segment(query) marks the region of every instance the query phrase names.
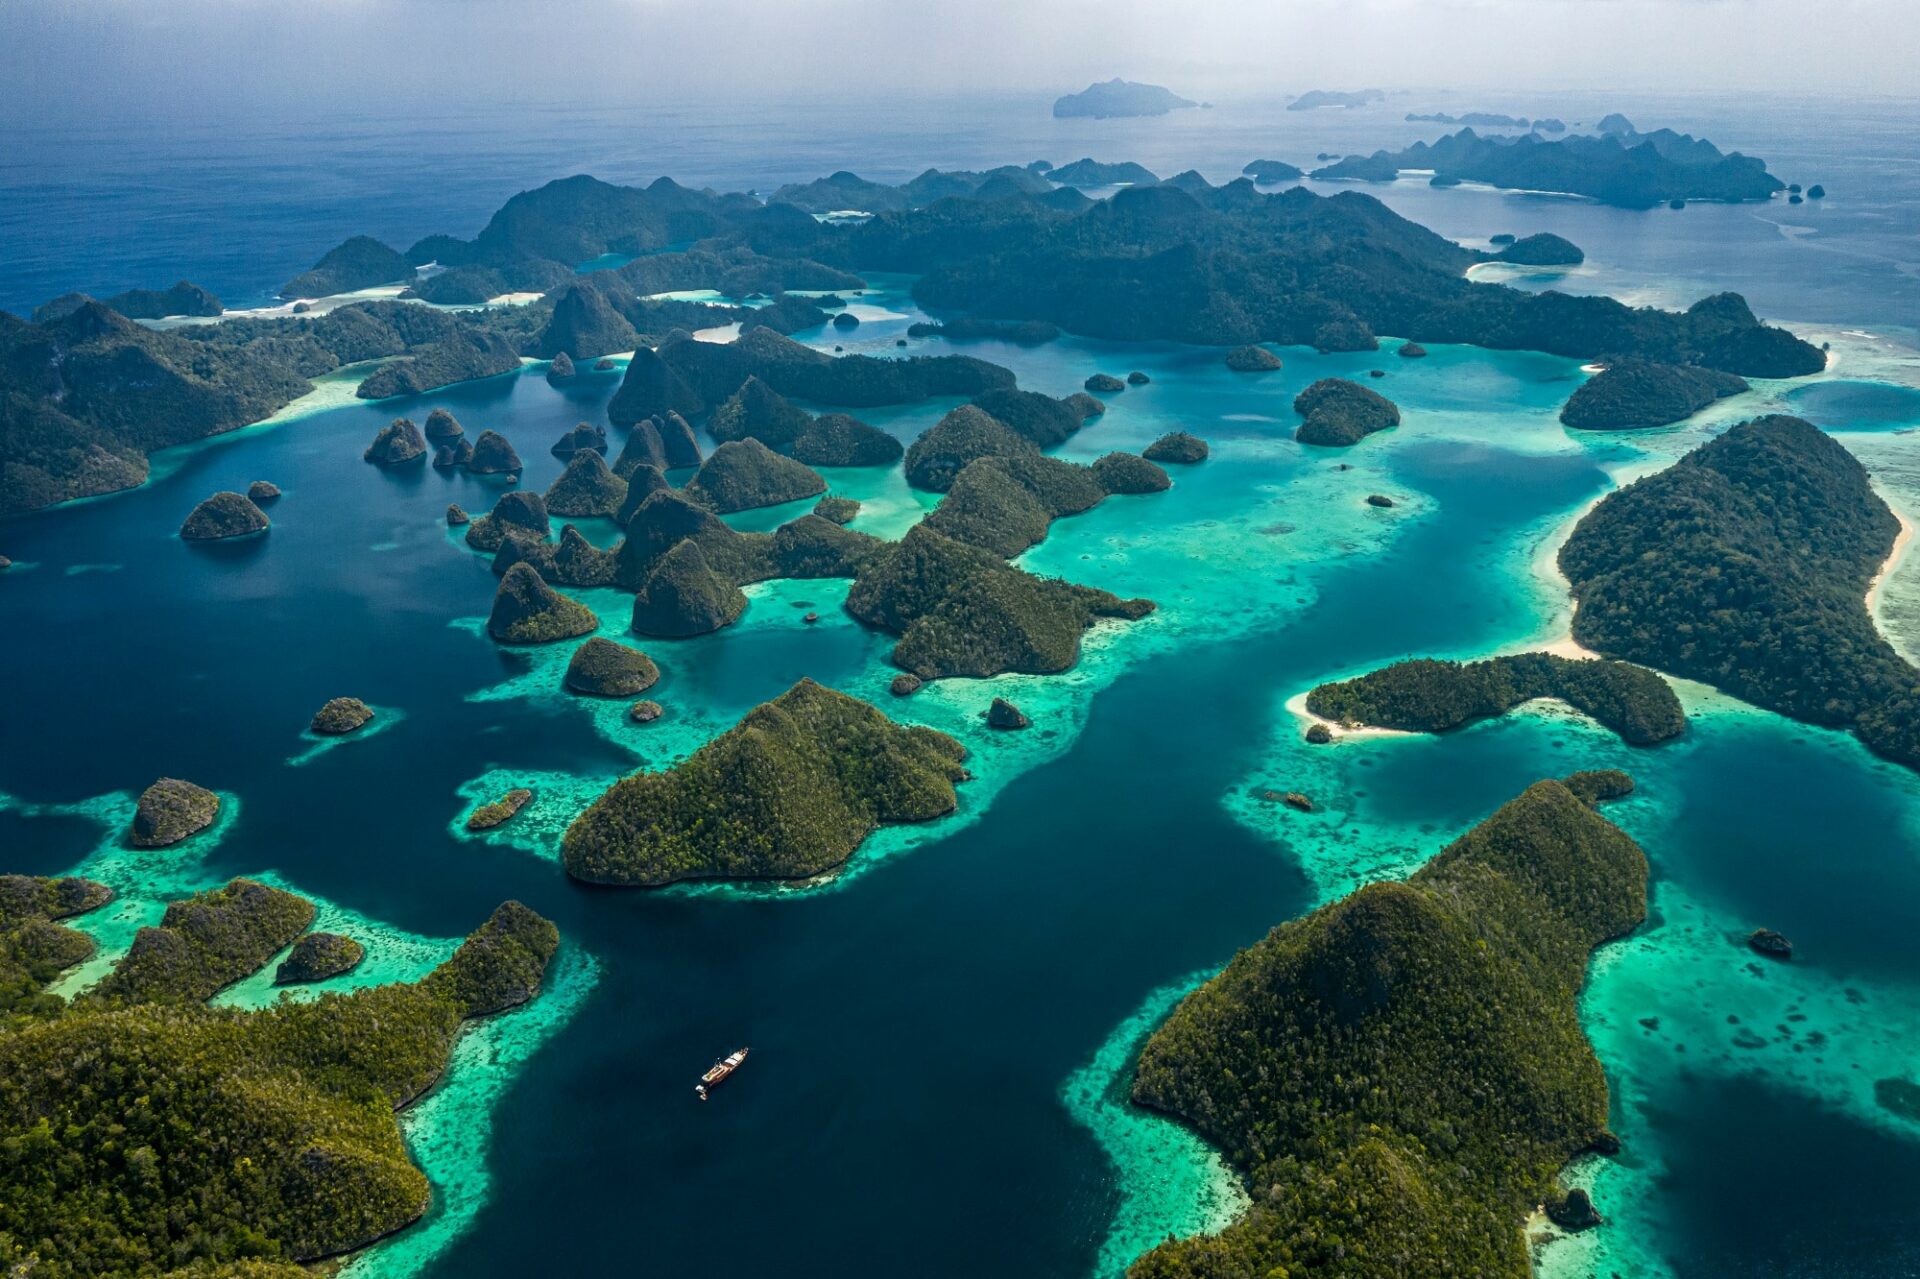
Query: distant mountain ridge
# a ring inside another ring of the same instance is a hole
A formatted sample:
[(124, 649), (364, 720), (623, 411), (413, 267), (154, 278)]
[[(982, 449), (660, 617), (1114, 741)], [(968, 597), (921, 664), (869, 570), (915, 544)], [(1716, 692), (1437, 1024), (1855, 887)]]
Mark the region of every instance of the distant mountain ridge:
[(1377, 151), (1369, 156), (1352, 155), (1311, 173), (1318, 180), (1393, 181), (1401, 170), (1432, 170), (1436, 186), (1472, 180), (1505, 189), (1560, 192), (1588, 196), (1604, 203), (1631, 208), (1649, 208), (1676, 200), (1750, 201), (1767, 199), (1785, 188), (1759, 158), (1721, 151), (1709, 141), (1663, 128), (1642, 135), (1622, 116), (1612, 115), (1600, 122), (1598, 135), (1574, 135), (1550, 141), (1533, 132), (1519, 137), (1482, 136), (1469, 127), (1431, 143), (1416, 143), (1400, 152)]

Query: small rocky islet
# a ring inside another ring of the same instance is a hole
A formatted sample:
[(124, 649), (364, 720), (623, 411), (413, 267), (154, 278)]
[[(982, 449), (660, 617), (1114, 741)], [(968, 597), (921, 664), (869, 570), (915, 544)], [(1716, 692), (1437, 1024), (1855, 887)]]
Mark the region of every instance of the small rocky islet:
[(318, 982), (350, 972), (361, 963), (365, 955), (365, 948), (359, 941), (341, 934), (326, 932), (311, 932), (300, 937), (294, 944), (287, 958), (278, 965), (274, 977), (274, 985), (282, 985)]
[(311, 732), (325, 736), (341, 736), (359, 730), (375, 718), (375, 711), (360, 699), (349, 697), (336, 697), (328, 701), (314, 715), (309, 726)]
[(239, 492), (223, 491), (214, 494), (195, 507), (180, 527), (179, 535), (184, 541), (205, 542), (247, 537), (266, 532), (270, 526), (270, 520), (254, 501)]
[(163, 777), (152, 784), (139, 797), (129, 839), (136, 848), (156, 848), (175, 844), (205, 829), (213, 823), (220, 807), (220, 797), (214, 792), (181, 779)]

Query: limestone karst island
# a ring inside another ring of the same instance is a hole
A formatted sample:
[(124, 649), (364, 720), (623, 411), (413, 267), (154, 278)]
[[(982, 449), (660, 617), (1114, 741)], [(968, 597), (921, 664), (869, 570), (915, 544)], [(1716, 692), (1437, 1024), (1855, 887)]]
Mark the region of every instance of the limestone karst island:
[(894, 1279), (1897, 1279), (1917, 1273), (1920, 1185), (1920, 400), (1920, 17), (1895, 0), (1856, 0), (1838, 13), (1693, 3), (1276, 6), (723, 0), (14, 1), (0, 13), (0, 1275), (7, 1279), (520, 1279), (534, 1275)]

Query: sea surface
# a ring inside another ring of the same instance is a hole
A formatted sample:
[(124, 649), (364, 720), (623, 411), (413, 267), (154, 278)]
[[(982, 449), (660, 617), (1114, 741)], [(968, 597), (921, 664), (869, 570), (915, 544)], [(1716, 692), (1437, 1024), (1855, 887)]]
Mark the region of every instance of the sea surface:
[[(1551, 555), (1582, 509), (1757, 411), (1800, 411), (1860, 454), (1897, 510), (1919, 513), (1920, 152), (1911, 103), (1425, 96), (1310, 116), (1244, 102), (1152, 121), (1054, 122), (1032, 103), (531, 113), (54, 133), (7, 124), (0, 147), (0, 304), (191, 277), (243, 306), (350, 234), (472, 233), (511, 192), (572, 171), (762, 189), (844, 168), (886, 180), (937, 167), (1094, 155), (1227, 178), (1247, 160), (1400, 145), (1435, 128), (1400, 121), (1406, 110), (1505, 110), (1587, 121), (1610, 109), (1765, 156), (1785, 179), (1827, 184), (1826, 203), (1622, 212), (1580, 201), (1396, 183), (1373, 193), (1453, 237), (1558, 230), (1590, 254), (1580, 271), (1522, 281), (1673, 303), (1729, 287), (1835, 349), (1828, 375), (1755, 389), (1676, 429), (1609, 437), (1566, 432), (1554, 415), (1584, 375), (1574, 360), (1437, 345), (1426, 360), (1285, 348), (1279, 374), (1232, 375), (1211, 348), (1063, 340), (1038, 348), (914, 341), (1008, 364), (1026, 387), (1064, 395), (1094, 372), (1150, 374), (1059, 452), (1082, 462), (1188, 428), (1215, 450), (1162, 495), (1117, 498), (1055, 527), (1024, 565), (1161, 603), (1146, 622), (1098, 627), (1068, 675), (942, 682), (903, 702), (885, 696), (887, 642), (840, 613), (845, 582), (763, 583), (738, 626), (692, 641), (639, 641), (662, 667), (657, 724), (561, 691), (569, 645), (503, 650), (481, 628), (496, 579), (443, 523), (445, 506), (490, 507), (497, 481), (364, 465), (359, 453), (382, 423), (440, 406), (513, 440), (537, 489), (560, 473), (547, 446), (577, 421), (602, 421), (620, 370), (548, 385), (539, 366), (422, 397), (362, 404), (339, 377), (271, 423), (162, 455), (139, 491), (1, 523), (0, 842), (10, 872), (84, 871), (123, 891), (92, 929), (104, 950), (64, 988), (89, 982), (168, 899), (241, 873), (267, 876), (320, 902), (323, 922), (367, 941), (369, 964), (325, 988), (420, 976), (508, 896), (555, 919), (566, 942), (541, 998), (468, 1034), (445, 1084), (404, 1121), (437, 1193), (429, 1219), (350, 1263), (360, 1277), (714, 1273), (1110, 1276), (1165, 1235), (1219, 1227), (1245, 1203), (1229, 1171), (1191, 1134), (1125, 1104), (1132, 1052), (1179, 996), (1273, 926), (1373, 878), (1405, 873), (1536, 778), (1622, 766), (1640, 788), (1608, 812), (1646, 845), (1655, 873), (1648, 924), (1597, 956), (1581, 1011), (1612, 1084), (1622, 1158), (1574, 1168), (1610, 1222), (1573, 1240), (1540, 1230), (1543, 1275), (1884, 1277), (1920, 1273), (1920, 1127), (1878, 1105), (1873, 1082), (1920, 1070), (1920, 780), (1853, 743), (1683, 683), (1689, 734), (1642, 750), (1549, 703), (1444, 736), (1370, 736), (1310, 748), (1286, 703), (1317, 683), (1411, 655), (1473, 657), (1563, 638), (1569, 607)], [(840, 874), (810, 886), (619, 891), (574, 885), (556, 863), (565, 823), (618, 775), (681, 757), (805, 675), (961, 737), (975, 753), (956, 816), (875, 836)], [(1291, 397), (1314, 378), (1376, 369), (1405, 424), (1341, 454), (1295, 445)], [(118, 842), (134, 796), (158, 775), (189, 777), (229, 798), (218, 826), (177, 849), (135, 854)], [(176, 528), (200, 497), (263, 478), (282, 486), (269, 535), (234, 546), (183, 545)], [(854, 527), (898, 537), (932, 502), (890, 469), (828, 471), (832, 490), (864, 501)], [(857, 330), (799, 337), (884, 354), (919, 313), (904, 277), (872, 277)], [(1877, 615), (1904, 652), (1920, 647), (1920, 566), (1905, 559), (1888, 577)], [(375, 732), (324, 743), (302, 731), (317, 706), (341, 694), (376, 706)], [(521, 783), (537, 792), (527, 812), (485, 837), (463, 831), (470, 810)], [(746, 1043), (751, 1063), (705, 1106), (690, 1089), (711, 1059)], [(908, 440), (952, 406), (942, 400), (864, 415)], [(1792, 965), (1763, 964), (1740, 940), (1764, 925), (1796, 940)], [(991, 734), (979, 716), (1001, 694), (1034, 718), (1027, 734)], [(625, 633), (628, 596), (584, 591), (610, 637)], [(1301, 815), (1257, 798), (1268, 788), (1309, 793), (1320, 811)], [(275, 997), (257, 980), (221, 996), (244, 1005)], [(808, 506), (732, 517), (764, 529)]]

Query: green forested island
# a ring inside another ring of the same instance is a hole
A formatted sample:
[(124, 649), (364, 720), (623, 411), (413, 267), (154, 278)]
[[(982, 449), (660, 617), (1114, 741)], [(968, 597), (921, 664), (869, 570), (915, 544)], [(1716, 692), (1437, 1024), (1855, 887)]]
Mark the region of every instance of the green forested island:
[(1812, 723), (1851, 728), (1874, 751), (1911, 767), (1920, 766), (1920, 674), (1879, 635), (1864, 602), (1868, 586), (1894, 546), (1899, 521), (1871, 486), (1866, 469), (1829, 435), (1798, 417), (1770, 416), (1743, 423), (1685, 455), (1677, 464), (1609, 495), (1581, 520), (1558, 557), (1578, 605), (1572, 630), (1577, 641), (1599, 652), (1716, 685), (1750, 702)]
[(1628, 361), (1610, 365), (1577, 388), (1560, 413), (1561, 421), (1572, 428), (1587, 430), (1628, 430), (1664, 426), (1683, 420), (1718, 400), (1750, 389), (1746, 380), (1733, 374), (1697, 366)]
[[(59, 1279), (138, 1275), (298, 1277), (296, 1266), (357, 1249), (416, 1220), (428, 1208), (429, 1184), (411, 1162), (394, 1115), (440, 1078), (463, 1021), (512, 1008), (535, 995), (559, 940), (553, 925), (517, 902), (507, 902), (426, 978), (246, 1012), (202, 1003), (213, 988), (259, 968), (313, 913), (311, 902), (247, 879), (168, 908), (165, 924), (142, 931), (132, 950), (95, 989), (71, 1002), (35, 991), (92, 952), (92, 940), (53, 921), (102, 905), (111, 894), (100, 884), (4, 876), (0, 886), (0, 1038), (0, 1262), (11, 1274)], [(357, 960), (358, 943), (336, 937), (312, 947), (322, 975)]]
[(1222, 1150), (1253, 1192), (1248, 1214), (1218, 1234), (1166, 1242), (1132, 1264), (1131, 1279), (1231, 1276), (1385, 1279), (1389, 1276), (1448, 1275), (1525, 1279), (1532, 1271), (1521, 1222), (1535, 1206), (1555, 1195), (1555, 1174), (1577, 1152), (1610, 1145), (1607, 1082), (1577, 1019), (1575, 1001), (1592, 949), (1635, 928), (1646, 915), (1647, 859), (1634, 841), (1592, 809), (1591, 802), (1630, 785), (1622, 774), (1538, 782), (1452, 844), (1405, 882), (1376, 882), (1271, 932), (1182, 1002), (1139, 1055), (1133, 1100), (1181, 1117)]
[[(1527, 293), (1462, 277), (1483, 255), (1438, 237), (1360, 193), (1260, 192), (1248, 178), (1214, 188), (1192, 174), (1168, 185), (1140, 166), (1081, 161), (1041, 174), (1034, 166), (921, 187), (925, 202), (903, 197), (856, 226), (819, 221), (789, 202), (687, 189), (665, 179), (635, 189), (575, 176), (513, 197), (473, 240), (431, 235), (402, 254), (363, 239), (348, 241), (287, 287), (301, 293), (399, 281), (429, 262), (449, 269), (413, 285), (422, 298), (440, 296), (433, 283), (461, 271), (476, 295), (519, 289), (542, 293), (532, 305), (456, 312), (408, 301), (372, 301), (278, 318), (241, 318), (161, 332), (84, 299), (33, 322), (0, 315), (0, 515), (123, 489), (145, 480), (148, 452), (255, 423), (308, 391), (312, 379), (344, 366), (385, 359), (360, 381), (363, 398), (401, 395), (518, 369), (527, 358), (585, 358), (631, 347), (635, 353), (608, 415), (617, 426), (711, 413), (755, 378), (780, 395), (848, 409), (1013, 390), (1011, 372), (969, 356), (835, 357), (782, 336), (824, 322), (823, 310), (783, 289), (858, 289), (867, 270), (917, 273), (914, 294), (958, 332), (1045, 334), (1056, 327), (1095, 337), (1237, 346), (1263, 342), (1370, 351), (1377, 335), (1709, 368), (1743, 376), (1802, 376), (1825, 366), (1820, 350), (1756, 319), (1736, 296), (1711, 299), (1681, 313), (1629, 308), (1609, 298)], [(878, 434), (838, 421), (783, 448), (817, 465), (867, 464), (891, 449)], [(653, 296), (692, 287), (774, 295), (768, 307), (710, 307)], [(727, 345), (693, 341), (686, 328), (738, 321), (743, 337)], [(576, 275), (574, 265), (605, 253), (643, 253), (617, 268)], [(1067, 185), (1133, 183), (1107, 201), (1086, 201)], [(1701, 146), (1651, 136), (1639, 148), (1694, 158)]]
[(926, 728), (899, 726), (865, 703), (804, 679), (781, 696), (752, 710), (740, 723), (668, 771), (636, 774), (616, 784), (573, 823), (565, 837), (562, 859), (569, 874), (590, 882), (654, 886), (695, 878), (792, 879), (814, 876), (844, 863), (871, 831), (882, 825), (924, 821), (952, 812), (957, 803), (955, 783), (965, 780), (965, 748), (955, 739)]
[(1431, 733), (1446, 732), (1478, 719), (1497, 716), (1537, 697), (1560, 699), (1614, 731), (1630, 744), (1647, 745), (1675, 737), (1686, 728), (1685, 714), (1674, 691), (1656, 673), (1620, 660), (1573, 660), (1541, 651), (1465, 663), (1427, 659), (1404, 660), (1351, 680), (1319, 685), (1309, 693), (1306, 706), (1315, 715), (1343, 723)]
[(1369, 434), (1398, 426), (1401, 420), (1398, 407), (1387, 398), (1350, 380), (1341, 378), (1321, 378), (1296, 395), (1292, 407), (1305, 419), (1295, 434), (1300, 443), (1330, 447), (1342, 447), (1357, 444)]

